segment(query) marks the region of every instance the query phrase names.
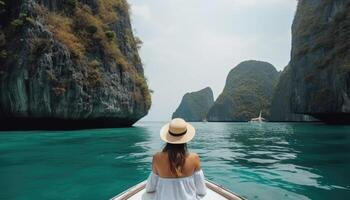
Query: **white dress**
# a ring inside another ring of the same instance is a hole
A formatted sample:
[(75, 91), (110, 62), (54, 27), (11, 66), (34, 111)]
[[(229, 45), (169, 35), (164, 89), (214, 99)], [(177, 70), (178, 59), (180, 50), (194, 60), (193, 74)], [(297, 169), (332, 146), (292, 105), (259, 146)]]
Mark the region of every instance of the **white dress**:
[(186, 177), (176, 178), (164, 178), (157, 175), (152, 172), (149, 176), (147, 180), (146, 188), (146, 192), (155, 192), (155, 200), (197, 200), (202, 198), (206, 193), (206, 189), (204, 175), (202, 170), (198, 170), (190, 176)]

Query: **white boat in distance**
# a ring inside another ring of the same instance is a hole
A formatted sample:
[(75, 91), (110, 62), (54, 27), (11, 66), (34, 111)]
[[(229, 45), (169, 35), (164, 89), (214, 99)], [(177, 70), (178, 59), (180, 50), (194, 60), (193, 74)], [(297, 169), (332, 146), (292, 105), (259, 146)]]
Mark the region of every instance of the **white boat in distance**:
[[(204, 200), (245, 200), (245, 199), (224, 188), (223, 187), (205, 179), (205, 183), (207, 187), (207, 194), (201, 199)], [(148, 193), (145, 191), (146, 181), (144, 181), (127, 190), (112, 198), (111, 200), (152, 200), (154, 199), (155, 193)]]
[(252, 122), (256, 122), (261, 123), (266, 121), (265, 118), (262, 117), (262, 112), (260, 111), (259, 117), (255, 118), (253, 118), (249, 121)]

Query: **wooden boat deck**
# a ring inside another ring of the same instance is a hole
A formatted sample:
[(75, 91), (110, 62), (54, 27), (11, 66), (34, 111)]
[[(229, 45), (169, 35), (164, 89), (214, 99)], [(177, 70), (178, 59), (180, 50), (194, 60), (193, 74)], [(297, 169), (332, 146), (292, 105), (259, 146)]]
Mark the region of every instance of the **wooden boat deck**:
[[(202, 199), (203, 200), (244, 200), (244, 198), (240, 197), (232, 192), (226, 189), (221, 186), (207, 180), (206, 181), (205, 183), (207, 187), (208, 188), (207, 193)], [(155, 194), (153, 193), (147, 193), (145, 190), (146, 181), (144, 181), (140, 183), (122, 193), (117, 196), (112, 198), (111, 200), (153, 200)]]

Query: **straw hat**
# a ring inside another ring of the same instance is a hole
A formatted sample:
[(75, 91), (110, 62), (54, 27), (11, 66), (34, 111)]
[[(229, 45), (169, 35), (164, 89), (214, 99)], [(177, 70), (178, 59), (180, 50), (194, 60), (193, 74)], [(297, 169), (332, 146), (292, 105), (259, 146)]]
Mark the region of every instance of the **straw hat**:
[(168, 143), (175, 144), (181, 144), (186, 143), (193, 139), (193, 138), (195, 134), (195, 128), (184, 120), (185, 119), (179, 118), (174, 118), (168, 123), (163, 126), (160, 131), (160, 138), (164, 141)]

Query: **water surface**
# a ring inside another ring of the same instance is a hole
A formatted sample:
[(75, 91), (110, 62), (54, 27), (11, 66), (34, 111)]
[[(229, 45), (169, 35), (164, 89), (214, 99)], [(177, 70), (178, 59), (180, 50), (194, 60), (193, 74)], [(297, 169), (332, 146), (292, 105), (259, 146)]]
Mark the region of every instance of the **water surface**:
[[(249, 199), (350, 199), (350, 126), (329, 126), (321, 124), (273, 123), (258, 124), (240, 123), (192, 123), (198, 129), (194, 140), (189, 143), (189, 148), (200, 155), (204, 172), (206, 177)], [(163, 143), (159, 139), (159, 130), (163, 123), (159, 122), (142, 122), (131, 128), (66, 131), (42, 131), (0, 132), (0, 199), (107, 199), (145, 179), (150, 171), (151, 156), (162, 147)]]

